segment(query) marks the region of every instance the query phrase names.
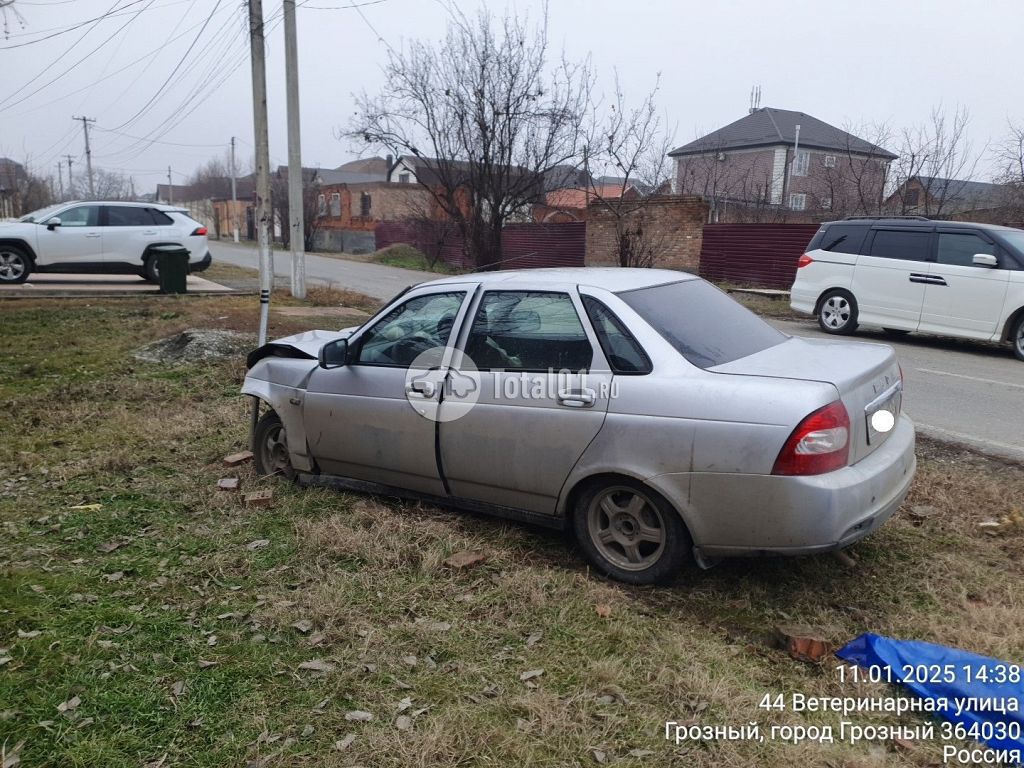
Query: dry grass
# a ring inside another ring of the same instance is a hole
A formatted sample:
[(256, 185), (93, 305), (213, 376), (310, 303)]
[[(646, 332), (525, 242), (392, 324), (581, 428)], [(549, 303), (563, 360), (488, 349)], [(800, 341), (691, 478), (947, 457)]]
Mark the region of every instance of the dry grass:
[[(245, 445), (247, 403), (236, 393), (243, 373), (240, 363), (169, 368), (134, 362), (125, 353), (146, 341), (194, 326), (252, 331), (256, 312), (251, 298), (28, 302), (0, 308), (5, 333), (0, 340), (0, 463), (14, 483), (0, 486), (0, 656), (13, 659), (0, 668), (0, 744), (24, 741), (23, 765), (137, 766), (166, 757), (163, 765), (470, 766), (591, 766), (599, 755), (615, 766), (927, 766), (940, 761), (939, 744), (918, 744), (908, 752), (888, 743), (820, 746), (737, 742), (674, 745), (663, 740), (665, 720), (712, 724), (836, 724), (836, 716), (758, 710), (763, 694), (849, 695), (831, 668), (794, 662), (774, 644), (773, 630), (780, 623), (812, 623), (838, 644), (864, 631), (946, 643), (1011, 660), (1024, 661), (1024, 605), (1018, 593), (1024, 532), (1014, 520), (1024, 494), (1024, 469), (928, 441), (919, 443), (919, 477), (901, 514), (854, 550), (860, 562), (851, 569), (828, 557), (729, 561), (705, 572), (690, 568), (670, 587), (632, 588), (595, 579), (557, 534), (431, 507), (286, 485), (218, 465), (220, 457)], [(217, 477), (239, 476), (244, 490), (272, 487), (276, 501), (267, 509), (246, 508), (239, 495), (214, 490)], [(444, 560), (463, 549), (484, 553), (487, 561), (467, 571), (447, 567)], [(272, 317), (274, 335), (303, 329), (309, 319)], [(56, 706), (77, 694), (82, 702), (71, 718), (57, 713)], [(856, 715), (856, 723), (894, 722), (883, 715)], [(299, 668), (314, 659), (330, 665), (325, 673)], [(372, 713), (369, 723), (345, 718), (355, 710)], [(1007, 520), (994, 534), (978, 523)], [(891, 689), (866, 686), (873, 695), (895, 695)], [(343, 752), (334, 745), (353, 734)]]

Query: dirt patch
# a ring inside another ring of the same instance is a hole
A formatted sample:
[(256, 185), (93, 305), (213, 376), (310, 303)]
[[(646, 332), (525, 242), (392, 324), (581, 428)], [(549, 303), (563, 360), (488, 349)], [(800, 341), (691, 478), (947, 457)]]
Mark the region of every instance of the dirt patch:
[(151, 343), (137, 350), (132, 354), (136, 359), (147, 362), (170, 363), (189, 363), (213, 361), (236, 357), (245, 353), (253, 347), (254, 341), (250, 335), (224, 330), (191, 329)]

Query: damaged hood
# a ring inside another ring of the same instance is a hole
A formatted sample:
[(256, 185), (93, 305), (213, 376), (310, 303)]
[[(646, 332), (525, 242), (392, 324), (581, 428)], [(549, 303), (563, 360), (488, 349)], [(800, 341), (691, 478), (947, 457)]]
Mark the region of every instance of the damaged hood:
[(247, 367), (251, 369), (259, 361), (267, 357), (285, 357), (316, 360), (321, 347), (328, 342), (349, 337), (359, 326), (355, 326), (338, 331), (320, 330), (312, 330), (274, 340), (250, 352), (247, 358)]

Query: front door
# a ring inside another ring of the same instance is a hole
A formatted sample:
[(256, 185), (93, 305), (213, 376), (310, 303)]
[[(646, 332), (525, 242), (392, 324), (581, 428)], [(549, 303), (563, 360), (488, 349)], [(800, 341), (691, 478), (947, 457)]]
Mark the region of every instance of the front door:
[(103, 260), (103, 249), (101, 229), (99, 225), (99, 205), (79, 205), (67, 209), (52, 217), (61, 219), (61, 224), (50, 229), (45, 221), (40, 224), (37, 236), (37, 255), (39, 265), (63, 265), (100, 264)]
[(973, 264), (974, 254), (987, 254), (1003, 260), (1008, 257), (998, 254), (998, 247), (975, 232), (940, 229), (937, 236), (936, 262), (931, 264), (919, 330), (933, 333), (959, 335), (986, 340), (996, 333), (1009, 283), (1010, 272), (1002, 265), (994, 267)]
[(919, 324), (927, 281), (932, 233), (926, 230), (900, 229), (878, 229), (870, 233), (866, 249), (858, 258), (854, 273), (852, 291), (858, 304), (860, 322), (907, 330), (916, 330)]
[[(460, 322), (467, 292), (449, 287), (427, 291), (417, 291), (402, 299), (396, 306), (351, 339), (348, 364), (336, 369), (315, 369), (308, 383), (303, 410), (305, 428), (311, 454), (325, 473), (398, 487), (441, 496), (445, 491), (438, 470), (436, 444), (436, 407), (443, 388), (435, 381), (420, 383), (420, 376), (410, 376), (410, 368), (437, 350), (446, 350), (454, 326)], [(426, 369), (422, 375), (429, 379), (432, 373)]]
[(578, 298), (566, 292), (488, 291), (482, 295), (463, 349), (479, 373), (479, 395), (475, 406), (451, 421), (447, 411), (455, 406), (441, 402), (439, 427), (442, 468), (453, 496), (553, 515), (565, 479), (604, 423), (613, 377), (600, 357), (602, 371), (591, 371), (599, 349), (583, 325)]

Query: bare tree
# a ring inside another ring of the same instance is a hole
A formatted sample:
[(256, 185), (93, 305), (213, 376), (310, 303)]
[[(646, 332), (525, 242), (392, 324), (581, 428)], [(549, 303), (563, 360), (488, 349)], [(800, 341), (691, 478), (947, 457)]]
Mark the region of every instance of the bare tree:
[(982, 152), (975, 151), (968, 135), (970, 116), (967, 108), (958, 106), (951, 115), (940, 107), (933, 108), (928, 122), (904, 130), (901, 135), (898, 160), (894, 162), (892, 176), (894, 210), (900, 214), (919, 213), (931, 217), (939, 217), (951, 213), (963, 190), (963, 182), (969, 180), (975, 174)]
[(231, 194), (231, 179), (230, 156), (212, 158), (193, 172), (186, 183), (197, 193), (198, 198), (229, 198)]
[(484, 268), (501, 261), (502, 227), (541, 197), (545, 172), (563, 164), (579, 164), (593, 78), (589, 62), (571, 63), (564, 58), (552, 63), (545, 5), (541, 24), (532, 26), (527, 18), (508, 13), (499, 19), (483, 7), (473, 19), (452, 7), (446, 38), (437, 45), (416, 41), (390, 54), (384, 69), (385, 83), (380, 95), (361, 94), (348, 135), (365, 143), (365, 147), (416, 158), (416, 181), (425, 187), (464, 236), (468, 257)]
[(124, 174), (95, 168), (93, 175), (94, 194), (89, 197), (98, 200), (128, 200), (132, 198), (131, 184)]
[[(314, 177), (303, 181), (304, 250), (313, 250), (315, 237), (329, 212), (330, 201), (325, 198), (318, 180)], [(271, 186), (272, 214), (281, 233), (282, 247), (290, 248), (289, 199), (287, 174), (279, 174), (272, 175)]]
[(1008, 134), (1001, 143), (996, 146), (994, 154), (1000, 167), (996, 180), (1002, 187), (998, 203), (1007, 222), (1019, 227), (1024, 221), (1024, 125), (1016, 125), (1009, 123)]
[(672, 163), (668, 155), (674, 137), (665, 127), (654, 103), (660, 86), (660, 76), (653, 89), (635, 108), (629, 106), (616, 76), (614, 97), (605, 119), (595, 119), (588, 142), (586, 159), (588, 167), (602, 167), (612, 173), (616, 183), (594, 185), (589, 205), (603, 211), (611, 218), (614, 228), (616, 261), (623, 267), (653, 267), (669, 246), (662, 227), (651, 226), (652, 203), (671, 189)]

